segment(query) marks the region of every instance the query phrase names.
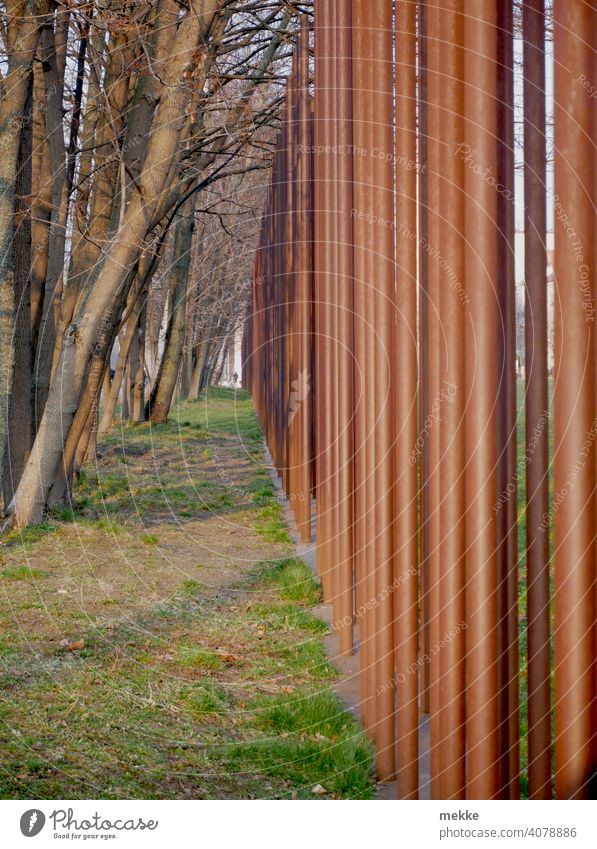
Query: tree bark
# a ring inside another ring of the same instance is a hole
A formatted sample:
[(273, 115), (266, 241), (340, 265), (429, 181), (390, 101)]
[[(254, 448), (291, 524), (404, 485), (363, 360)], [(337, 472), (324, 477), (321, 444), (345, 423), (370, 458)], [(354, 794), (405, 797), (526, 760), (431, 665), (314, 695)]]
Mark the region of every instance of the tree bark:
[(141, 308), (135, 333), (137, 337), (136, 350), (136, 355), (131, 365), (134, 366), (133, 383), (133, 393), (132, 420), (135, 422), (141, 422), (145, 421), (145, 393), (144, 389), (145, 385), (145, 336), (146, 314), (146, 297), (141, 298)]
[(9, 400), (14, 364), (13, 344), (15, 328), (14, 255), (13, 246), (15, 201), (15, 182), (23, 115), (28, 92), (31, 67), (39, 36), (39, 15), (45, 11), (45, 3), (37, 3), (31, 0), (19, 2), (6, 2), (7, 57), (8, 67), (4, 82), (0, 104), (0, 475), (4, 466), (4, 456)]
[(3, 489), (4, 505), (10, 503), (30, 452), (33, 440), (31, 393), (32, 363), (30, 309), (31, 228), (32, 130), (32, 106), (33, 72), (30, 70), (28, 90), (21, 133), (16, 180), (14, 254), (14, 278), (16, 311), (14, 345), (14, 367), (9, 404), (7, 445), (4, 460)]
[(41, 419), (49, 388), (63, 280), (68, 200), (66, 177), (66, 156), (63, 121), (64, 63), (69, 17), (68, 12), (57, 10), (54, 21), (50, 20), (43, 25), (40, 41), (41, 62), (44, 76), (47, 129), (49, 137), (51, 179), (51, 212), (48, 239), (48, 254), (38, 341), (35, 354), (33, 388), (34, 392), (34, 413), (36, 424)]
[(167, 420), (179, 373), (183, 350), (186, 326), (186, 313), (187, 293), (194, 222), (194, 213), (195, 199), (193, 195), (181, 208), (177, 214), (175, 230), (174, 254), (175, 258), (171, 273), (173, 297), (163, 355), (156, 383), (148, 405), (149, 419), (156, 424), (163, 423)]
[(47, 273), (48, 261), (50, 221), (52, 210), (52, 181), (50, 148), (48, 138), (44, 80), (41, 64), (37, 60), (33, 65), (33, 139), (32, 162), (32, 209), (31, 238), (32, 242), (31, 277), (31, 330), (32, 348), (34, 359), (37, 346), (42, 311), (44, 287)]

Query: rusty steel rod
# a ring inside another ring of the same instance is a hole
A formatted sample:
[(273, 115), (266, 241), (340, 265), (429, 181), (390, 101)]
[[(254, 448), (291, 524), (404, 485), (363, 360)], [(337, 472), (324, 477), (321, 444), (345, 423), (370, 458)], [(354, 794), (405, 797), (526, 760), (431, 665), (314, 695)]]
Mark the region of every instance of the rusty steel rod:
[[(500, 796), (499, 777), (498, 644), (496, 557), (496, 443), (495, 410), (497, 391), (498, 314), (495, 287), (497, 251), (497, 197), (495, 188), (473, 169), (466, 169), (465, 190), (466, 249), (465, 254), (466, 290), (470, 299), (469, 316), (466, 326), (466, 389), (467, 405), (465, 429), (466, 459), (466, 507), (467, 706), (467, 799), (492, 799)], [(465, 144), (474, 154), (481, 170), (497, 171), (496, 119), (497, 66), (496, 61), (496, 7), (481, 0), (468, 0), (465, 22)]]
[(524, 159), (525, 231), (525, 334), (526, 368), (525, 418), (526, 438), (526, 511), (528, 703), (529, 799), (551, 799), (550, 592), (549, 553), (549, 536), (542, 524), (549, 510), (548, 443), (548, 391), (546, 193), (545, 19), (545, 0), (528, 0), (523, 7), (524, 58)]
[(316, 522), (317, 560), (318, 570), (321, 577), (325, 600), (330, 601), (333, 596), (329, 539), (330, 514), (329, 449), (331, 437), (331, 427), (329, 394), (330, 374), (329, 370), (330, 352), (330, 312), (328, 303), (330, 268), (330, 241), (329, 186), (328, 181), (330, 153), (325, 150), (329, 144), (330, 78), (331, 34), (328, 3), (322, 2), (315, 5), (315, 46), (314, 155), (315, 267), (315, 332), (316, 342), (315, 361), (317, 392), (316, 411), (316, 493), (317, 507)]
[(465, 664), (465, 500), (464, 477), (465, 445), (464, 416), (466, 297), (463, 290), (465, 241), (464, 236), (465, 208), (464, 181), (464, 164), (461, 157), (456, 154), (464, 133), (464, 21), (462, 0), (445, 0), (442, 16), (441, 66), (444, 76), (442, 84), (443, 94), (441, 170), (440, 232), (441, 252), (446, 264), (440, 279), (439, 305), (446, 343), (441, 347), (443, 388), (440, 418), (440, 559), (441, 565), (439, 631), (446, 642), (440, 656), (439, 702), (440, 722), (439, 767), (439, 790), (441, 798), (464, 799), (466, 792), (465, 746), (465, 695), (466, 687)]
[(395, 770), (394, 661), (394, 603), (392, 595), (394, 555), (393, 453), (394, 437), (394, 382), (391, 377), (394, 360), (395, 271), (393, 222), (395, 213), (394, 191), (393, 20), (391, 3), (374, 4), (369, 11), (369, 30), (372, 72), (375, 85), (371, 93), (375, 108), (371, 130), (370, 164), (372, 183), (372, 211), (378, 220), (370, 226), (380, 229), (374, 236), (375, 249), (371, 256), (370, 292), (373, 303), (374, 331), (372, 342), (374, 350), (374, 398), (375, 408), (374, 431), (375, 546), (377, 674), (378, 728), (377, 767), (380, 780), (393, 779)]
[(440, 798), (440, 738), (439, 665), (440, 621), (439, 506), (440, 502), (438, 409), (441, 388), (440, 349), (442, 342), (442, 329), (439, 313), (440, 269), (438, 257), (441, 253), (439, 244), (440, 224), (439, 212), (440, 202), (440, 188), (439, 181), (441, 148), (440, 144), (441, 122), (441, 15), (438, 5), (427, 3), (427, 167), (427, 243), (424, 247), (428, 253), (427, 278), (427, 417), (421, 425), (421, 433), (425, 433), (427, 457), (427, 484), (428, 511), (425, 519), (428, 529), (428, 547), (426, 555), (428, 561), (429, 631), (429, 682), (431, 798)]
[(371, 604), (375, 595), (374, 577), (372, 570), (371, 542), (373, 533), (370, 492), (371, 488), (371, 441), (372, 431), (369, 418), (369, 400), (371, 381), (371, 342), (372, 328), (368, 308), (370, 299), (367, 285), (370, 259), (368, 249), (370, 239), (366, 213), (370, 206), (370, 192), (367, 151), (369, 142), (371, 73), (365, 29), (368, 21), (368, 5), (366, 0), (352, 0), (353, 168), (354, 218), (353, 227), (354, 249), (354, 329), (355, 361), (354, 378), (355, 456), (354, 460), (355, 554), (360, 671), (362, 713), (365, 728), (375, 738), (376, 722), (374, 644), (376, 610)]
[(353, 470), (354, 450), (353, 427), (353, 236), (352, 119), (352, 77), (350, 0), (334, 0), (336, 59), (337, 72), (336, 77), (337, 130), (336, 139), (336, 188), (337, 208), (335, 217), (337, 238), (336, 313), (336, 325), (337, 331), (336, 348), (337, 425), (335, 429), (336, 440), (337, 470), (335, 493), (335, 511), (337, 518), (337, 566), (339, 577), (338, 617), (340, 622), (340, 649), (343, 654), (353, 653), (353, 582), (354, 560), (353, 535)]
[(311, 445), (312, 411), (313, 407), (311, 350), (312, 346), (311, 326), (312, 322), (311, 309), (311, 163), (310, 115), (311, 111), (309, 93), (309, 16), (302, 16), (299, 47), (298, 76), (299, 83), (298, 98), (298, 171), (297, 175), (299, 208), (298, 213), (298, 249), (297, 296), (299, 329), (297, 390), (299, 406), (296, 414), (298, 419), (299, 463), (297, 470), (297, 491), (296, 516), (302, 542), (311, 542), (311, 472), (312, 456)]
[[(428, 206), (428, 92), (427, 58), (428, 54), (427, 23), (427, 0), (422, 0), (418, 4), (418, 105), (419, 111), (418, 134), (418, 191), (419, 201), (417, 229), (419, 253), (418, 296), (419, 403), (419, 429), (421, 433), (429, 413), (428, 369), (429, 357), (428, 330)], [(420, 625), (419, 648), (421, 672), (421, 711), (428, 714), (430, 709), (430, 677), (429, 650), (430, 646), (429, 611), (430, 596), (429, 591), (429, 524), (427, 519), (429, 512), (429, 456), (427, 440), (423, 440), (420, 451), (418, 437), (414, 447), (418, 454), (419, 474), (419, 501), (420, 601)]]
[[(338, 221), (339, 198), (338, 157), (339, 108), (338, 99), (338, 23), (336, 13), (336, 0), (324, 0), (328, 8), (331, 52), (330, 61), (330, 110), (328, 118), (330, 156), (328, 162), (330, 238), (327, 248), (330, 255), (330, 271), (328, 297), (330, 344), (330, 358), (326, 366), (331, 376), (336, 376), (338, 371), (339, 340), (338, 331), (339, 254)], [(341, 390), (337, 379), (331, 379), (328, 385), (330, 424), (331, 432), (329, 450), (329, 485), (330, 491), (329, 514), (329, 543), (331, 564), (334, 623), (342, 644), (341, 652), (345, 648), (343, 632), (348, 625), (341, 611), (343, 596), (343, 575), (340, 566), (340, 547), (338, 498), (340, 457), (339, 452), (339, 398)]]
[(364, 208), (356, 214), (366, 217), (365, 240), (366, 263), (364, 280), (365, 292), (365, 316), (367, 332), (365, 347), (364, 396), (367, 435), (365, 447), (366, 465), (366, 497), (365, 506), (367, 518), (366, 563), (367, 574), (366, 604), (371, 606), (368, 635), (370, 647), (369, 683), (370, 693), (375, 703), (375, 722), (373, 732), (376, 748), (378, 777), (384, 773), (389, 756), (381, 728), (387, 731), (389, 724), (387, 705), (389, 701), (388, 682), (381, 667), (380, 625), (381, 619), (378, 601), (378, 557), (377, 535), (379, 531), (377, 453), (379, 443), (376, 400), (378, 347), (376, 320), (376, 276), (372, 272), (377, 243), (371, 232), (371, 225), (378, 213), (376, 206), (375, 175), (371, 157), (375, 143), (375, 123), (378, 119), (374, 95), (379, 89), (374, 59), (375, 45), (369, 4), (365, 4), (360, 26), (360, 35), (366, 72), (363, 78), (366, 108), (363, 114), (364, 128), (364, 149), (354, 153), (363, 157), (363, 177), (366, 189)]
[(595, 554), (595, 455), (596, 417), (594, 317), (595, 279), (595, 104), (583, 81), (594, 79), (595, 4), (571, 0), (556, 0), (554, 7), (555, 99), (555, 277), (556, 351), (554, 395), (555, 413), (554, 455), (555, 593), (555, 786), (557, 798), (595, 798), (597, 766), (596, 749), (597, 720), (595, 610), (596, 577)]
[(394, 581), (401, 588), (395, 595), (396, 724), (397, 732), (396, 758), (398, 799), (417, 799), (419, 787), (419, 751), (418, 736), (419, 714), (418, 643), (418, 465), (413, 453), (417, 439), (417, 243), (411, 236), (417, 232), (417, 172), (414, 166), (417, 159), (416, 112), (416, 3), (399, 1), (395, 3), (396, 29), (395, 41), (396, 59), (396, 130), (395, 151), (396, 173), (396, 319), (394, 361), (394, 374), (400, 388), (395, 397), (396, 433), (394, 510), (396, 535)]

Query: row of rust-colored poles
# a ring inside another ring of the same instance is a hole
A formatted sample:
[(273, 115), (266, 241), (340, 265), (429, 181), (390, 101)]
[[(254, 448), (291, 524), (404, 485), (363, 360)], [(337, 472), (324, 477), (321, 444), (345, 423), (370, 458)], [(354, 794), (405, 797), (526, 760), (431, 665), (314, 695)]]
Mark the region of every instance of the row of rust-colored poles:
[[(522, 10), (524, 174), (525, 370), (517, 372), (515, 265), (514, 4), (505, 0), (383, 0), (315, 0), (313, 27), (303, 15), (272, 167), (272, 177), (255, 264), (253, 295), (245, 326), (243, 374), (304, 541), (310, 541), (313, 503), (318, 571), (342, 652), (359, 654), (362, 720), (376, 747), (378, 779), (396, 781), (398, 798), (488, 799), (594, 797), (597, 792), (596, 461), (597, 424), (594, 327), (596, 213), (595, 91), (597, 2), (555, 0), (553, 15), (555, 75), (555, 199), (547, 193), (546, 90), (546, 16), (544, 0), (527, 0)], [(549, 454), (550, 414), (547, 204), (553, 202), (555, 351), (553, 460)], [(521, 715), (527, 715), (527, 746), (521, 747)]]

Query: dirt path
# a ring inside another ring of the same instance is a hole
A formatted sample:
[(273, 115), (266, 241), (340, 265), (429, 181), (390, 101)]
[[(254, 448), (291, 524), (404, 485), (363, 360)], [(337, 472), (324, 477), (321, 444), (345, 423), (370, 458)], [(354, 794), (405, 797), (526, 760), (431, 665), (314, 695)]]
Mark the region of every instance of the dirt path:
[(1, 540), (0, 559), (0, 798), (192, 798), (371, 797), (371, 751), (360, 729), (330, 688), (337, 674), (324, 653), (325, 624), (310, 612), (319, 599), (319, 589), (308, 567), (296, 558), (263, 458), (261, 435), (247, 398), (218, 390), (205, 402), (181, 405), (174, 422), (162, 427), (139, 426), (112, 434), (100, 443), (98, 463), (77, 486), (72, 509), (48, 518), (47, 524)]

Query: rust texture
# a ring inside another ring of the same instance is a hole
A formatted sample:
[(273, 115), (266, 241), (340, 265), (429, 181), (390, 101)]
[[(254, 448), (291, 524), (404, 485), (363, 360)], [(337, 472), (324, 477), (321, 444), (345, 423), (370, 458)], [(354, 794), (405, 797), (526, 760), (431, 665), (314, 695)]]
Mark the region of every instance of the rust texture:
[[(597, 461), (597, 410), (595, 324), (596, 225), (595, 92), (597, 4), (583, 0), (554, 0), (555, 199), (547, 192), (545, 0), (523, 3), (520, 33), (514, 34), (514, 4), (508, 0), (383, 0), (316, 0), (312, 22), (303, 14), (288, 79), (255, 261), (254, 281), (243, 341), (243, 385), (249, 390), (303, 541), (316, 546), (317, 568), (342, 653), (357, 655), (360, 667), (360, 718), (375, 746), (377, 780), (394, 783), (400, 799), (517, 799), (580, 798), (597, 796)], [(515, 269), (515, 109), (522, 108), (524, 141), (524, 345), (517, 348)], [(556, 222), (553, 266), (555, 371), (549, 382), (548, 221)], [(515, 107), (514, 37), (522, 37), (522, 104)], [(521, 739), (520, 714), (528, 706), (528, 738)], [(518, 539), (521, 517), (526, 524), (525, 546)]]

